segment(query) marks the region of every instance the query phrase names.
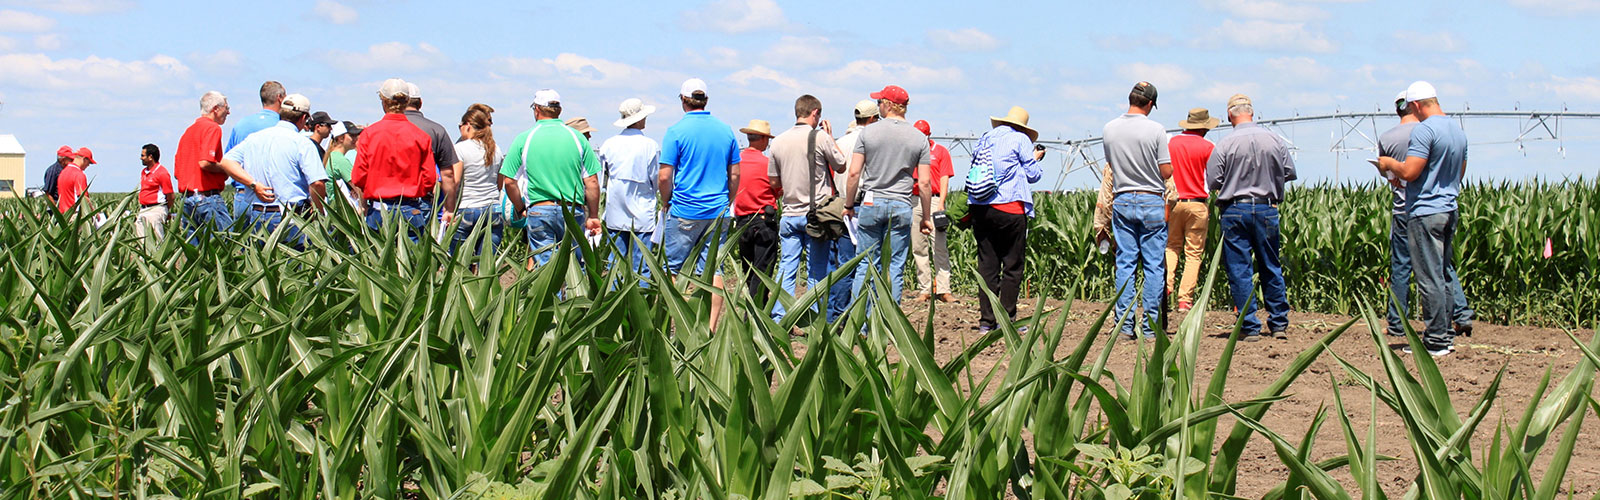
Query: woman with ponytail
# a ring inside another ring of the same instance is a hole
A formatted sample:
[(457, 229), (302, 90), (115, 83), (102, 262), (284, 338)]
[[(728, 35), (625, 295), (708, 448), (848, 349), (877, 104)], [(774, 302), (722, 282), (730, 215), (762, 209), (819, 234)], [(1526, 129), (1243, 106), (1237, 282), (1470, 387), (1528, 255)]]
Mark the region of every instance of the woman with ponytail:
[[(455, 215), (458, 225), (451, 243), (452, 254), (468, 238), (478, 225), (487, 224), (485, 231), (492, 242), (492, 248), (497, 249), (503, 233), (502, 217), (498, 209), (501, 196), (498, 174), (505, 152), (497, 147), (492, 133), (492, 107), (478, 103), (471, 105), (463, 115), (459, 126), (461, 140), (454, 146), (462, 165), (457, 181), (460, 188), (460, 201)], [(483, 250), (481, 238), (475, 254)]]

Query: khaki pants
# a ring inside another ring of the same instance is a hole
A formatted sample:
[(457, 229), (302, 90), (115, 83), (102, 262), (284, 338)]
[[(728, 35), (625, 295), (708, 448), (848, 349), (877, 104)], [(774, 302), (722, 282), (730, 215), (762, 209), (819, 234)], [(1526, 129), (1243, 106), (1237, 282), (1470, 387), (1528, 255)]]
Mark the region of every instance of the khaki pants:
[[(913, 226), (911, 233), (911, 249), (918, 276), (919, 290), (925, 294), (939, 294), (950, 293), (950, 279), (951, 275), (948, 248), (946, 239), (947, 229), (938, 229), (931, 235), (923, 235), (921, 224), (923, 213), (919, 200), (914, 196), (912, 200), (913, 210), (912, 216)], [(943, 207), (943, 199), (935, 196), (932, 201), (933, 207)], [(930, 273), (929, 244), (932, 244), (932, 277)]]
[(1201, 267), (1201, 262), (1206, 242), (1209, 216), (1208, 205), (1204, 202), (1178, 202), (1172, 205), (1168, 219), (1169, 230), (1166, 254), (1166, 283), (1169, 294), (1173, 291), (1176, 272), (1180, 264), (1178, 256), (1181, 248), (1184, 264), (1181, 283), (1176, 289), (1177, 300), (1181, 302), (1192, 302)]
[(164, 235), (164, 229), (169, 213), (167, 205), (163, 204), (158, 204), (150, 207), (142, 208), (138, 213), (134, 229), (137, 237), (144, 237), (149, 233), (153, 233), (157, 240)]

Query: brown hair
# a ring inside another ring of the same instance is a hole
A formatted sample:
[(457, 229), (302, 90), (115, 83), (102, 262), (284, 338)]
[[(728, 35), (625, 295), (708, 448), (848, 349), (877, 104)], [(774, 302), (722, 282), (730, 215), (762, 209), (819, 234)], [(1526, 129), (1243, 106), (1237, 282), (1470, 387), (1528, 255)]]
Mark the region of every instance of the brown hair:
[(402, 94), (400, 95), (396, 95), (388, 99), (379, 98), (383, 102), (384, 113), (403, 113), (406, 109), (409, 99)]
[(486, 104), (474, 103), (468, 107), (461, 119), (461, 124), (470, 125), (474, 130), (471, 137), (463, 138), (477, 141), (483, 148), (485, 152), (485, 166), (492, 165), (496, 150), (496, 145), (492, 131), (492, 114), (495, 110)]
[(796, 118), (805, 118), (815, 111), (821, 109), (822, 105), (819, 99), (811, 95), (807, 94), (798, 98), (795, 103), (795, 114)]
[(1136, 90), (1129, 93), (1128, 101), (1131, 106), (1140, 107), (1144, 107), (1149, 105), (1153, 102), (1148, 97)]

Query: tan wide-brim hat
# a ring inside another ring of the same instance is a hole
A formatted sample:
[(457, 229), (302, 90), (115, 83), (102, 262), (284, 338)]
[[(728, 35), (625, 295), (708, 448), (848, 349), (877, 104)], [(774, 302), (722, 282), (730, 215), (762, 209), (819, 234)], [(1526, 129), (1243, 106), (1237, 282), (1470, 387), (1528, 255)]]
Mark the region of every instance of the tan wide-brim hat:
[(747, 126), (738, 130), (742, 133), (752, 135), (761, 135), (770, 138), (776, 137), (771, 134), (771, 128), (770, 123), (764, 120), (751, 120)]
[(627, 128), (645, 118), (656, 111), (656, 107), (651, 105), (644, 104), (640, 99), (634, 98), (629, 98), (621, 103), (619, 107), (621, 118), (613, 123), (614, 126), (621, 128)]
[(991, 126), (996, 127), (1003, 123), (1014, 127), (1021, 131), (1029, 137), (1031, 141), (1037, 141), (1038, 132), (1027, 125), (1029, 118), (1029, 113), (1023, 108), (1019, 106), (1012, 106), (1005, 117), (991, 117)]
[(1187, 119), (1179, 122), (1179, 127), (1186, 130), (1191, 130), (1202, 129), (1209, 130), (1213, 129), (1221, 123), (1218, 118), (1210, 116), (1208, 108), (1194, 108), (1189, 111)]

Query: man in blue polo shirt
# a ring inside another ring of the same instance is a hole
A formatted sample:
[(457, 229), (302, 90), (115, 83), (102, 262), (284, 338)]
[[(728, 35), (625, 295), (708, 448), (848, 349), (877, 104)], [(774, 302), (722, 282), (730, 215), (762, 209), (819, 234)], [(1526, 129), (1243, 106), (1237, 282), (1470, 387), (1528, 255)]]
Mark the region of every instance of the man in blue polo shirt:
[[(667, 130), (662, 144), (658, 182), (662, 203), (668, 208), (663, 239), (669, 272), (676, 275), (691, 258), (696, 272), (704, 271), (713, 237), (719, 244), (725, 240), (730, 201), (739, 183), (740, 145), (730, 126), (704, 111), (708, 100), (705, 81), (692, 77), (681, 85), (680, 98), (685, 116)], [(721, 295), (713, 295), (710, 325), (713, 330), (718, 323), (722, 304)], [(722, 287), (721, 272), (715, 272), (713, 284)], [(697, 255), (693, 251), (697, 245), (704, 245)]]
[(1427, 82), (1417, 81), (1406, 90), (1407, 106), (1421, 121), (1411, 132), (1406, 158), (1401, 160), (1388, 156), (1379, 157), (1379, 169), (1386, 174), (1390, 172), (1406, 182), (1405, 208), (1409, 219), (1406, 228), (1422, 314), (1426, 327), (1423, 342), (1430, 355), (1437, 357), (1452, 353), (1454, 336), (1471, 334), (1471, 314), (1453, 319), (1454, 299), (1461, 285), (1453, 275), (1453, 238), (1459, 220), (1457, 199), (1467, 163), (1468, 141), (1460, 126), (1446, 116), (1438, 102), (1436, 89)]
[[(248, 137), (256, 132), (275, 126), (280, 120), (281, 105), (287, 94), (282, 84), (275, 81), (267, 81), (262, 84), (259, 93), (263, 110), (242, 119), (232, 130), (224, 146), (224, 151), (230, 151)], [(255, 200), (253, 195), (247, 187), (234, 182), (235, 194), (233, 204), (233, 218), (238, 220)]]
[[(310, 103), (306, 97), (296, 94), (281, 100), (280, 121), (273, 126), (255, 133), (225, 154), (222, 163), (224, 169), (243, 168), (256, 182), (267, 185), (265, 190), (272, 198), (256, 198), (253, 194), (245, 216), (249, 228), (269, 234), (283, 224), (288, 211), (308, 216), (313, 208), (317, 213), (323, 210), (322, 202), (326, 197), (325, 185), (327, 175), (314, 145), (298, 133), (306, 127), (309, 120)], [(296, 248), (302, 248), (307, 238), (293, 222), (284, 231), (282, 240)]]

